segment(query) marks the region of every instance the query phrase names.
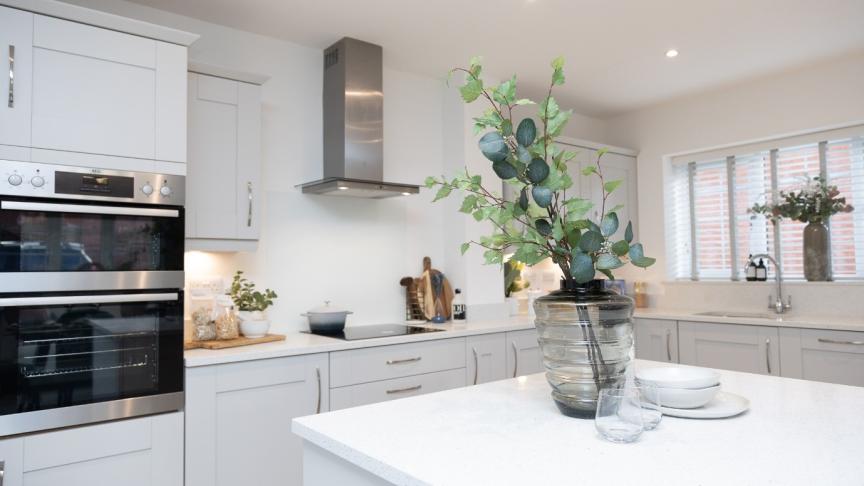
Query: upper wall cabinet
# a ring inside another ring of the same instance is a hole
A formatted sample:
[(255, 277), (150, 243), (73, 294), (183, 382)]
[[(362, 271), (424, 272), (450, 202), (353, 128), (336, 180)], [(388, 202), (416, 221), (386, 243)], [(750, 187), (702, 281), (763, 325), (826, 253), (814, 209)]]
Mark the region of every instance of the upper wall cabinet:
[[(0, 144), (34, 148), (32, 160), (63, 159), (63, 154), (51, 154), (56, 151), (90, 154), (97, 160), (108, 160), (118, 157), (151, 161), (137, 166), (122, 164), (117, 168), (154, 169), (153, 161), (184, 163), (186, 159), (186, 76), (187, 50), (185, 46), (0, 6), (0, 40), (3, 44), (2, 73), (9, 73), (5, 85), (8, 101), (0, 107)], [(81, 155), (76, 155), (74, 160), (81, 161)]]
[(254, 241), (258, 239), (263, 191), (261, 187), (261, 86), (250, 82), (234, 80), (190, 71), (188, 75), (188, 110), (189, 114), (188, 137), (189, 144), (188, 159), (186, 233), (188, 249), (220, 251), (234, 251), (254, 248)]

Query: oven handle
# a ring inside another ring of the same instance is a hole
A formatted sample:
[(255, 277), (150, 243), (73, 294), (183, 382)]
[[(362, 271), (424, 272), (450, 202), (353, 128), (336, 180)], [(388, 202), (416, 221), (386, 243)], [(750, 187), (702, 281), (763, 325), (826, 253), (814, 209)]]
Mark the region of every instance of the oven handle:
[(179, 293), (143, 293), (141, 294), (124, 294), (57, 296), (33, 297), (22, 297), (0, 298), (0, 307), (18, 307), (40, 305), (64, 305), (87, 304), (104, 304), (121, 303), (144, 302), (156, 302), (179, 301)]
[(105, 206), (89, 205), (46, 203), (42, 202), (11, 201), (2, 201), (0, 204), (0, 209), (11, 210), (50, 212), (77, 213), (93, 214), (114, 215), (143, 216), (164, 217), (179, 218), (179, 210), (173, 209), (145, 208), (114, 206)]

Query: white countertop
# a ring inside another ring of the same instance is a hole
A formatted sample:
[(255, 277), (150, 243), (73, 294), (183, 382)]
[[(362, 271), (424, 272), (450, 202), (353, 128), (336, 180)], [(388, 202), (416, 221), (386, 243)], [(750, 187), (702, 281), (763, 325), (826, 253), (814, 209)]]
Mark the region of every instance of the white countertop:
[(199, 349), (187, 350), (184, 354), (186, 367), (193, 367), (260, 359), (319, 353), (431, 340), (453, 338), (483, 334), (530, 329), (534, 328), (533, 318), (526, 316), (519, 316), (494, 320), (474, 320), (451, 322), (444, 324), (426, 324), (425, 327), (440, 328), (441, 332), (426, 333), (348, 341), (340, 339), (298, 332), (288, 333), (284, 341), (216, 350)]
[[(636, 308), (633, 317), (701, 322), (726, 323), (782, 327), (855, 331), (864, 331), (864, 316), (851, 317), (798, 315), (794, 312), (775, 316), (771, 310), (767, 310), (756, 312), (743, 311), (744, 313), (763, 314), (770, 317), (766, 319), (758, 318), (711, 316), (697, 315), (706, 310), (683, 310), (652, 308)], [(734, 310), (726, 309), (710, 309), (716, 311), (727, 311), (734, 314)]]
[[(715, 420), (693, 420), (665, 417), (657, 430), (647, 432), (634, 444), (611, 444), (598, 437), (592, 420), (568, 418), (559, 413), (550, 396), (550, 388), (541, 374), (295, 419), (292, 430), (304, 439), (373, 474), (398, 485), (526, 485), (530, 484), (675, 485), (861, 485), (864, 480), (864, 412), (864, 388), (726, 371), (721, 371), (723, 389), (749, 398), (752, 409), (739, 417)], [(637, 360), (635, 366), (657, 366), (661, 364)]]

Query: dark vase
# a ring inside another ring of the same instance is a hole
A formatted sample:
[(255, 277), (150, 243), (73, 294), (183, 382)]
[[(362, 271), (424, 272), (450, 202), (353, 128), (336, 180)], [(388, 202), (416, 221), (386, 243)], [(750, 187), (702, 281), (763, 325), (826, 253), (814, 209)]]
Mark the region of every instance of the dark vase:
[(829, 281), (833, 279), (830, 252), (830, 234), (826, 224), (815, 222), (810, 222), (805, 227), (803, 231), (803, 256), (804, 272), (806, 280), (811, 281)]
[(600, 389), (621, 384), (625, 379), (625, 374), (633, 356), (633, 300), (605, 288), (603, 280), (593, 280), (584, 284), (562, 280), (560, 289), (536, 300), (534, 306), (536, 314), (535, 322), (547, 380), (553, 389), (552, 396), (560, 411), (567, 416), (583, 418), (594, 418)]

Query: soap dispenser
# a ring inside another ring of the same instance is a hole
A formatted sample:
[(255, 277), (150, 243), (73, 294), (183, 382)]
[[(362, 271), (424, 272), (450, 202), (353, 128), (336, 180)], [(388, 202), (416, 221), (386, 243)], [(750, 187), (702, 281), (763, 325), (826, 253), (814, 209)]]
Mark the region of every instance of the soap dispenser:
[(764, 263), (763, 259), (760, 258), (758, 265), (757, 264), (755, 273), (757, 281), (767, 281), (767, 268)]
[(745, 273), (746, 277), (746, 281), (757, 281), (757, 269), (756, 265), (752, 260), (752, 254), (748, 256), (748, 263), (746, 267)]

